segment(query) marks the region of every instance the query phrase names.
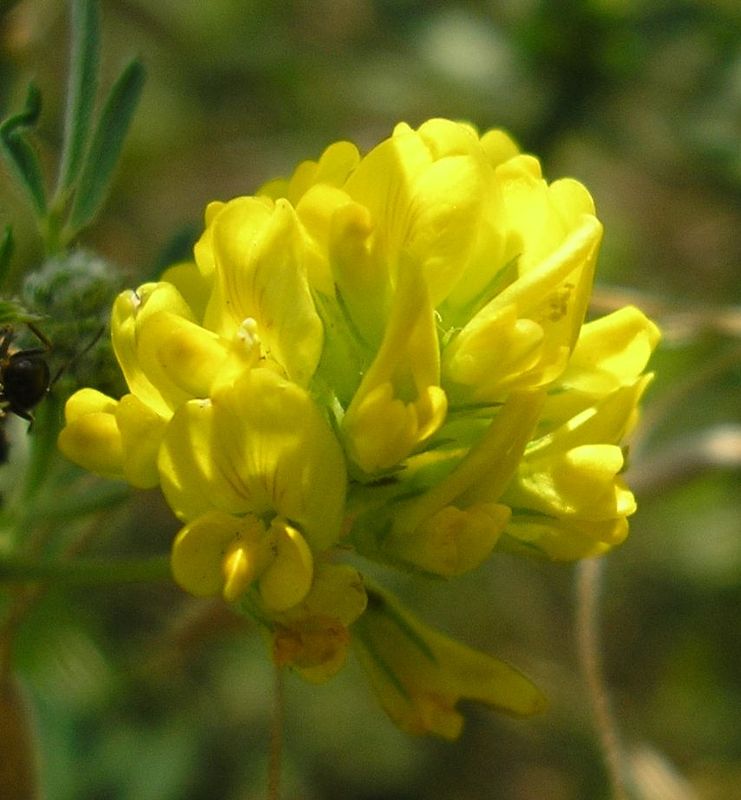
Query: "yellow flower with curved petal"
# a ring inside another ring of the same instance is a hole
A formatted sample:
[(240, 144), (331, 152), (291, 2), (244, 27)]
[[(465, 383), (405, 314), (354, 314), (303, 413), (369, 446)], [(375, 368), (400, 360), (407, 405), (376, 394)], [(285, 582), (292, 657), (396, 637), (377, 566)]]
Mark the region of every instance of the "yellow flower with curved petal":
[(317, 185), (341, 187), (359, 163), (360, 157), (356, 146), (350, 142), (341, 141), (332, 144), (324, 151), (318, 161), (307, 160), (301, 163), (289, 180), (276, 179), (267, 183), (258, 191), (258, 195), (265, 195), (276, 200), (282, 197), (287, 199), (296, 207), (310, 187)]
[[(628, 306), (604, 317), (585, 324), (582, 329), (567, 367), (556, 383), (551, 387), (542, 413), (541, 428), (550, 429), (574, 416), (622, 387), (634, 385), (638, 382), (660, 337), (659, 329), (635, 307)], [(628, 424), (622, 436), (631, 430)]]
[(487, 188), (491, 170), (473, 128), (450, 121), (438, 119), (427, 122), (416, 131), (404, 124), (397, 125), (392, 136), (367, 153), (342, 187), (353, 200), (368, 209), (374, 224), (371, 246), (373, 261), (385, 266), (393, 284), (407, 263), (413, 262), (418, 265), (434, 306), (439, 305), (460, 278), (477, 244), (480, 218), (489, 198)]
[(156, 461), (166, 421), (135, 396), (130, 394), (117, 401), (94, 389), (82, 389), (68, 400), (65, 407), (66, 427), (61, 431), (58, 443), (61, 451), (69, 458), (89, 470), (111, 478), (123, 478), (137, 488), (152, 488), (159, 483)]
[(554, 250), (491, 299), (452, 340), (443, 357), (444, 375), (464, 400), (494, 402), (502, 399), (502, 391), (530, 386), (537, 387), (553, 381), (565, 368), (583, 320), (602, 229), (595, 217), (585, 214)]
[(202, 515), (185, 526), (178, 534), (173, 545), (172, 566), (174, 578), (183, 588), (197, 596), (211, 596), (220, 594), (229, 602), (236, 602), (256, 581), (264, 604), (269, 611), (279, 612), (296, 605), (307, 595), (312, 585), (313, 573), (313, 559), (310, 548), (299, 532), (284, 520), (276, 517), (267, 525), (257, 515), (249, 514), (239, 517), (216, 511)]
[(75, 393), (67, 402), (65, 406), (66, 427), (61, 431), (57, 444), (66, 457), (88, 470), (107, 477), (123, 478), (123, 453), (121, 435), (114, 415), (119, 402), (97, 390), (86, 388)]
[(430, 573), (449, 577), (466, 573), (483, 563), (490, 555), (510, 519), (511, 511), (507, 506), (496, 503), (477, 502), (460, 509), (457, 505), (447, 505), (424, 520), (412, 531), (401, 535), (392, 533), (384, 543), (386, 551), (403, 561)]
[(172, 284), (178, 291), (192, 312), (195, 319), (199, 322), (203, 320), (207, 301), (213, 287), (213, 270), (201, 269), (192, 261), (172, 265), (164, 271), (160, 279), (161, 282)]
[[(648, 382), (647, 376), (630, 385), (622, 387), (530, 444), (520, 462), (516, 476), (501, 499), (515, 510), (500, 545), (505, 549), (519, 549), (518, 540), (526, 542), (528, 551), (554, 558), (575, 558), (604, 552), (627, 535), (626, 517), (634, 513), (636, 506), (634, 498), (621, 476), (624, 466), (624, 455), (618, 443), (634, 423), (637, 403)], [(592, 539), (584, 534), (593, 531)], [(543, 536), (534, 536), (538, 530)]]
[(190, 400), (175, 413), (166, 430), (159, 457), (162, 490), (170, 506), (181, 519), (191, 520), (214, 509), (237, 515), (250, 513), (265, 518), (276, 516), (292, 521), (314, 550), (323, 550), (335, 543), (340, 536), (346, 485), (346, 467), (339, 443), (315, 403), (305, 390), (268, 369), (256, 368), (246, 371), (234, 384), (215, 391), (209, 400)]
[(427, 297), (424, 284), (410, 267), (400, 278), (396, 291), (395, 304), (385, 335), (374, 361), (366, 373), (342, 421), (342, 427), (350, 456), (365, 472), (372, 473), (393, 467), (404, 459), (434, 433), (443, 422), (447, 408), (447, 399), (439, 384), (439, 357), (433, 310)]
[(527, 556), (544, 557), (557, 561), (569, 561), (601, 555), (623, 542), (628, 533), (628, 521), (624, 516), (600, 521), (553, 517), (522, 511), (511, 519), (506, 532), (499, 541), (499, 549)]
[(321, 353), (323, 333), (322, 324), (312, 301), (304, 263), (304, 244), (295, 211), (283, 198), (273, 204), (266, 198), (246, 198), (234, 199), (217, 210), (209, 224), (208, 235), (209, 247), (201, 247), (196, 252), (197, 259), (204, 259), (204, 250), (210, 250), (209, 263), (213, 263), (214, 287), (204, 316), (204, 325), (229, 339), (247, 317), (255, 320), (264, 355), (278, 363), (285, 370), (287, 377), (305, 386), (314, 373)]
[(545, 697), (526, 677), (505, 663), (452, 640), (420, 622), (389, 597), (375, 590), (369, 594), (368, 608), (354, 625), (356, 651), (384, 708), (394, 722), (405, 731), (416, 734), (435, 734), (448, 739), (456, 739), (461, 731), (463, 720), (455, 705), (462, 700), (473, 700), (513, 715), (528, 716), (543, 711), (547, 704)]
[(192, 311), (174, 285), (164, 282), (142, 284), (136, 291), (130, 290), (122, 292), (114, 302), (111, 320), (111, 333), (113, 348), (131, 392), (160, 415), (168, 416), (175, 405), (189, 399), (188, 393), (174, 386), (151, 353), (140, 354), (140, 331), (148, 318), (162, 311), (166, 311), (188, 320), (193, 320)]
[(389, 531), (384, 532), (382, 548), (385, 553), (436, 574), (453, 575), (478, 566), (492, 551), (509, 517), (509, 509), (497, 503), (513, 475), (537, 420), (543, 399), (542, 393), (522, 392), (512, 396), (476, 443), (446, 476), (432, 485), (428, 490), (409, 500), (397, 503)]
[(362, 576), (350, 565), (318, 563), (316, 567), (312, 588), (300, 603), (280, 614), (273, 614), (274, 627), (271, 633), (274, 658), (278, 665), (292, 667), (298, 670), (305, 679), (315, 683), (324, 682), (341, 669), (346, 660), (350, 636), (349, 626), (365, 611), (367, 599)]

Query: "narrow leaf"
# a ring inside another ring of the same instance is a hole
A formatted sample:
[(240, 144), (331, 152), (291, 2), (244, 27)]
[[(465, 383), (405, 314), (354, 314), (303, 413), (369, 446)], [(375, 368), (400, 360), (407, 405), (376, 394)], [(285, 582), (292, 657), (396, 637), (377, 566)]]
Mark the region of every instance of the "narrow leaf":
[(20, 129), (33, 128), (36, 124), (40, 116), (42, 104), (40, 90), (35, 84), (30, 83), (27, 92), (25, 105), (22, 111), (4, 121), (0, 127), (4, 130), (12, 131)]
[(127, 132), (144, 84), (145, 72), (142, 63), (135, 59), (126, 66), (112, 88), (99, 119), (76, 186), (74, 201), (68, 222), (68, 236), (73, 236), (86, 225), (90, 223), (104, 201)]
[(31, 83), (28, 90), (25, 107), (21, 112), (5, 120), (0, 126), (0, 150), (12, 174), (28, 194), (39, 216), (43, 216), (46, 211), (46, 197), (42, 173), (35, 150), (24, 138), (24, 132), (32, 128), (37, 122), (41, 108), (41, 97), (38, 88)]
[(71, 23), (71, 50), (63, 149), (59, 180), (59, 190), (64, 191), (72, 185), (79, 171), (90, 134), (99, 73), (100, 35), (100, 16), (98, 0), (73, 0)]

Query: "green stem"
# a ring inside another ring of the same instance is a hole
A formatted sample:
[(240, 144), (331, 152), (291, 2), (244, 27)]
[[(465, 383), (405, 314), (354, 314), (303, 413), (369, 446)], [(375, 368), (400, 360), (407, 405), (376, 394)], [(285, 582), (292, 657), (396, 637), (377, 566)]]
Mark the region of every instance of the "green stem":
[(22, 500), (24, 508), (32, 509), (34, 505), (33, 500), (48, 477), (50, 464), (56, 447), (56, 439), (58, 432), (58, 421), (60, 414), (60, 408), (58, 399), (50, 395), (37, 408), (30, 441), (29, 459), (25, 473)]
[(268, 790), (267, 794), (268, 800), (280, 800), (280, 782), (282, 770), (282, 757), (285, 721), (285, 697), (284, 670), (280, 665), (274, 664), (274, 673), (273, 717), (270, 741), (270, 748), (268, 770)]
[(166, 582), (172, 580), (169, 556), (159, 556), (141, 559), (84, 559), (44, 561), (12, 556), (0, 557), (0, 583), (19, 583), (40, 582), (70, 585), (101, 585), (127, 583), (156, 582)]

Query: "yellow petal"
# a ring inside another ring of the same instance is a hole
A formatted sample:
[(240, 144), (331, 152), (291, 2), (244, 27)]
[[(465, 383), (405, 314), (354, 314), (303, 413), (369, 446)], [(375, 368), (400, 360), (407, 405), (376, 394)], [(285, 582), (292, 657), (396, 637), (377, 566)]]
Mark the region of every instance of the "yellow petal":
[(623, 517), (600, 521), (548, 517), (541, 514), (530, 515), (518, 512), (512, 516), (505, 532), (498, 544), (498, 550), (529, 556), (536, 556), (558, 561), (569, 561), (601, 555), (623, 542), (628, 533), (628, 520)]
[(163, 272), (160, 280), (174, 285), (192, 311), (196, 320), (203, 320), (206, 304), (212, 288), (212, 281), (205, 276), (194, 262), (185, 262), (171, 266)]
[(96, 390), (82, 389), (69, 398), (65, 407), (66, 425), (59, 434), (58, 441), (59, 449), (67, 458), (88, 470), (106, 477), (123, 478), (123, 448), (120, 433), (116, 422), (115, 413), (118, 402)]
[(549, 348), (555, 350), (564, 345), (573, 347), (584, 318), (598, 250), (602, 234), (602, 224), (593, 216), (584, 214), (557, 246), (547, 252), (541, 260), (531, 265), (527, 270), (520, 268), (520, 277), (511, 283), (490, 301), (479, 314), (487, 317), (495, 310), (512, 304), (516, 308), (518, 317), (533, 319), (544, 327)]
[(143, 358), (139, 348), (140, 331), (147, 318), (161, 311), (166, 311), (192, 321), (192, 312), (176, 288), (170, 283), (161, 282), (144, 284), (135, 291), (123, 291), (114, 302), (111, 323), (113, 348), (131, 392), (159, 414), (166, 417), (170, 415), (173, 408), (190, 398), (187, 393), (178, 389), (163, 372), (153, 353), (145, 353)]
[(405, 124), (396, 126), (393, 136), (380, 144), (364, 157), (345, 185), (345, 191), (368, 211), (374, 227), (372, 244), (373, 260), (382, 270), (387, 264), (392, 280), (410, 259), (418, 264), (434, 305), (439, 304), (449, 293), (464, 271), (477, 242), (479, 224), (486, 202), (485, 187), (492, 171), (471, 127), (438, 119), (429, 121), (415, 131)]
[(275, 555), (273, 560), (261, 576), (259, 582), (260, 595), (263, 603), (268, 611), (275, 612), (283, 611), (294, 606), (303, 600), (310, 590), (313, 576), (313, 558), (307, 542), (296, 529), (281, 520), (273, 520), (269, 534), (272, 538)]
[(381, 340), (386, 319), (391, 291), (389, 264), (383, 259), (374, 258), (372, 250), (372, 238), (374, 222), (368, 209), (364, 206), (349, 200), (334, 210), (328, 232), (327, 248), (334, 280), (348, 314), (364, 341), (370, 345), (376, 345)]
[(634, 381), (645, 368), (652, 353), (658, 343), (660, 336), (658, 328), (635, 307), (628, 306), (584, 325), (570, 360), (569, 365), (560, 382), (564, 388), (573, 393), (588, 393), (597, 397)]
[(212, 234), (216, 268), (216, 286), (206, 313), (206, 326), (229, 338), (245, 318), (254, 318), (266, 354), (281, 365), (291, 379), (302, 385), (306, 385), (316, 369), (322, 349), (323, 329), (311, 296), (304, 261), (304, 240), (293, 208), (284, 200), (278, 200), (272, 208), (267, 199), (245, 197), (232, 200), (214, 217)]
[(491, 503), (481, 503), (462, 509), (452, 506), (446, 506), (423, 522), (411, 533), (392, 532), (383, 542), (384, 551), (425, 571), (447, 577), (463, 574), (477, 567), (489, 556), (505, 528), (510, 516), (510, 510), (507, 506)]
[(114, 413), (118, 405), (118, 401), (97, 390), (90, 388), (84, 388), (79, 390), (69, 397), (65, 405), (65, 419), (68, 424), (75, 421), (80, 418), (92, 413)]
[(356, 146), (350, 142), (341, 141), (332, 144), (323, 152), (318, 162), (310, 161), (302, 162), (289, 180), (279, 179), (271, 181), (261, 187), (258, 194), (265, 195), (276, 200), (283, 197), (289, 200), (293, 205), (297, 205), (311, 187), (319, 185), (338, 187), (342, 185), (360, 160)]
[(229, 354), (229, 344), (216, 334), (176, 314), (164, 310), (148, 316), (141, 324), (138, 339), (138, 352), (140, 363), (156, 365), (157, 382), (174, 406), (185, 399), (208, 397), (215, 378)]
[(519, 154), (519, 148), (509, 135), (502, 131), (497, 129), (493, 129), (486, 132), (481, 138), (481, 146), (485, 153), (490, 164), (495, 167)]
[(116, 408), (115, 417), (120, 434), (123, 451), (123, 475), (129, 483), (139, 488), (153, 488), (159, 484), (159, 475), (157, 467), (157, 459), (166, 421), (134, 395), (129, 394), (123, 397)]
[(543, 360), (545, 333), (542, 326), (529, 319), (517, 318), (514, 305), (499, 309), (492, 309), (490, 314), (477, 316), (454, 337), (443, 353), (443, 376), (454, 385), (451, 389), (453, 396), (467, 402), (495, 402), (501, 399), (505, 391), (514, 388), (536, 387), (549, 378), (549, 368), (556, 366), (560, 372), (564, 364), (558, 357), (555, 363)]
[(305, 390), (263, 367), (246, 371), (233, 384), (216, 390), (211, 401), (191, 401), (176, 412), (168, 426), (159, 459), (163, 490), (171, 506), (181, 518), (190, 519), (215, 507), (233, 514), (249, 512), (260, 515), (278, 515), (295, 523), (312, 547), (322, 551), (339, 537), (344, 504), (346, 468), (339, 443), (315, 402)]
[(199, 517), (180, 530), (173, 544), (171, 563), (174, 579), (184, 589), (195, 596), (214, 596), (222, 593), (229, 602), (235, 600), (241, 595), (269, 561), (270, 553), (264, 526), (256, 517), (249, 515), (241, 518), (216, 511), (212, 511)]
[(347, 626), (356, 620), (365, 609), (367, 601), (362, 576), (355, 568), (345, 564), (329, 564), (320, 562), (315, 565), (314, 579), (310, 591), (299, 604), (275, 617), (287, 626), (310, 619), (335, 618), (343, 625)]
[(531, 509), (553, 516), (577, 516), (582, 519), (598, 521), (632, 514), (635, 510), (635, 503), (631, 494), (617, 477), (623, 466), (623, 457), (621, 449), (615, 445), (601, 444), (580, 445), (562, 452), (553, 452), (539, 458), (527, 459), (521, 467), (517, 479), (506, 493), (506, 501), (517, 508)]
[(231, 514), (243, 514), (249, 511), (265, 511), (263, 507), (256, 509), (249, 495), (243, 491), (237, 476), (233, 476), (233, 468), (219, 460), (214, 428), (214, 408), (211, 400), (192, 400), (184, 405), (175, 413), (167, 426), (158, 457), (158, 465), (163, 493), (173, 511), (180, 519), (187, 520), (193, 519), (216, 508)]
[(424, 282), (419, 279), (419, 273), (410, 265), (400, 273), (392, 312), (383, 341), (373, 362), (364, 377), (343, 419), (342, 426), (349, 453), (361, 469), (369, 473), (393, 467), (433, 434), (443, 422), (447, 408), (447, 399), (439, 384), (439, 350), (433, 310), (429, 300)]

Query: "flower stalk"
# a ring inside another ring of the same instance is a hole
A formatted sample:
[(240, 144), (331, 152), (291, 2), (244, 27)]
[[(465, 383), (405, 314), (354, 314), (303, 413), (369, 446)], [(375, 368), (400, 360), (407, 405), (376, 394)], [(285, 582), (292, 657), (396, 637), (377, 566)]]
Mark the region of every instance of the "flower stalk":
[(629, 762), (625, 755), (604, 674), (601, 656), (599, 629), (599, 600), (604, 568), (604, 562), (594, 559), (585, 559), (578, 564), (576, 574), (576, 619), (577, 653), (592, 711), (594, 724), (612, 792), (612, 800), (632, 800), (628, 790), (626, 777), (629, 769)]

